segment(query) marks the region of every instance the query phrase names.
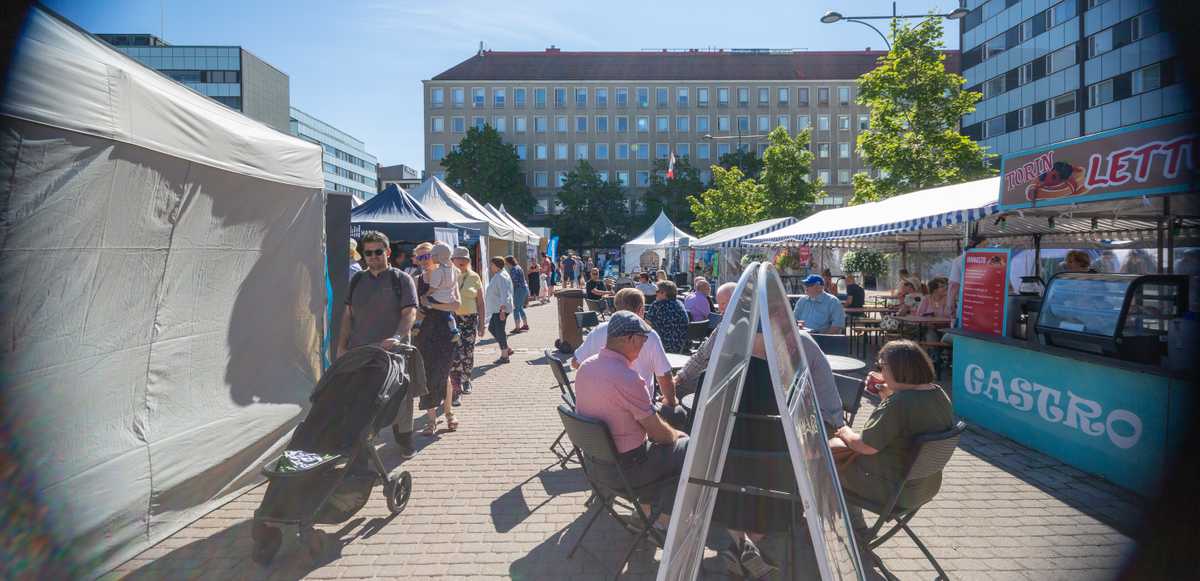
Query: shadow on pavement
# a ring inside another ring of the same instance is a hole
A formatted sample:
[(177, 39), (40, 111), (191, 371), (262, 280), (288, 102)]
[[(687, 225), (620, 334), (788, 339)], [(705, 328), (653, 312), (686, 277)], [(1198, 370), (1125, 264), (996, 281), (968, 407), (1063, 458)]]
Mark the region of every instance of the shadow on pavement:
[[(589, 488), (581, 468), (555, 469), (559, 464), (555, 463), (544, 468), (491, 502), (490, 513), (495, 530), (502, 533), (509, 532), (535, 512), (560, 495), (585, 491)], [(523, 488), (535, 479), (540, 480), (543, 488), (547, 495), (545, 499), (531, 507), (524, 495)]]

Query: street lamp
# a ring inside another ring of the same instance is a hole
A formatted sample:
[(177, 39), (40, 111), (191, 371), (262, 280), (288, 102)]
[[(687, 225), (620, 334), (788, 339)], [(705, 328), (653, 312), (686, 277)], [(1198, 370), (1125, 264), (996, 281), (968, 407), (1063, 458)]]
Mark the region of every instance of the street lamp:
[(714, 136), (710, 134), (703, 134), (702, 139), (707, 141), (720, 140), (726, 140), (737, 139), (737, 149), (741, 151), (742, 139), (759, 139), (769, 137), (765, 134), (757, 134), (743, 135), (739, 127), (736, 135), (724, 136)]
[(963, 18), (971, 11), (961, 6), (945, 14), (925, 15), (897, 15), (896, 2), (893, 2), (893, 12), (891, 16), (846, 16), (836, 11), (827, 11), (820, 19), (821, 23), (830, 24), (841, 21), (854, 22), (868, 27), (875, 31), (884, 41), (889, 51), (891, 46), (887, 36), (875, 26), (865, 21), (887, 19), (891, 20), (902, 19), (911, 19), (933, 17), (938, 17), (950, 20), (958, 20)]

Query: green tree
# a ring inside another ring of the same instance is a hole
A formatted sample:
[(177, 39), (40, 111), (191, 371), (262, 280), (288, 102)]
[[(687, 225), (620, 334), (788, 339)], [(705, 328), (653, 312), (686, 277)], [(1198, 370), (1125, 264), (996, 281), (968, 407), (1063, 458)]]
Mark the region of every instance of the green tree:
[(757, 180), (760, 176), (763, 166), (763, 161), (752, 151), (748, 148), (744, 149), (738, 149), (720, 156), (718, 160), (718, 165), (726, 169), (737, 167), (746, 178)]
[(964, 78), (945, 69), (940, 19), (929, 18), (914, 26), (892, 21), (893, 46), (887, 55), (880, 58), (878, 67), (860, 76), (858, 102), (871, 110), (870, 128), (859, 133), (857, 144), (866, 163), (881, 171), (880, 177), (872, 178), (864, 173), (856, 174), (853, 179), (855, 193), (853, 203), (869, 202), (916, 190), (980, 178), (994, 173), (986, 164), (986, 152), (976, 143), (958, 131), (961, 117), (973, 111), (982, 94), (963, 89)]
[(725, 168), (713, 165), (713, 182), (710, 188), (698, 196), (688, 196), (695, 219), (691, 224), (696, 236), (704, 236), (725, 228), (747, 224), (765, 219), (766, 215), (767, 196), (764, 188), (753, 179), (746, 178), (738, 167)]
[(668, 160), (655, 160), (649, 187), (644, 195), (645, 215), (650, 217), (651, 221), (657, 217), (660, 210), (665, 212), (675, 225), (687, 231), (694, 217), (688, 197), (702, 192), (705, 188), (700, 176), (700, 170), (691, 164), (689, 158), (685, 156), (677, 158), (675, 166), (675, 178), (666, 179)]
[(766, 218), (791, 217), (802, 217), (808, 214), (812, 204), (824, 194), (810, 179), (811, 166), (814, 155), (809, 149), (810, 129), (805, 129), (792, 138), (784, 127), (777, 127), (768, 134), (769, 145), (763, 154), (763, 170), (759, 180), (766, 191)]
[(629, 228), (630, 216), (624, 191), (614, 182), (601, 180), (598, 174), (587, 161), (580, 161), (576, 168), (569, 172), (557, 195), (557, 204), (562, 211), (556, 216), (554, 228), (560, 239), (560, 248), (583, 248), (601, 246), (618, 246), (626, 241)]
[(481, 129), (472, 127), (460, 142), (457, 151), (452, 151), (443, 158), (441, 164), (446, 170), (445, 182), (460, 193), (469, 193), (482, 203), (491, 203), (495, 206), (505, 205), (507, 209), (519, 218), (525, 218), (533, 211), (536, 201), (526, 184), (525, 177), (520, 170), (519, 160), (514, 145), (504, 143), (499, 133), (488, 124)]

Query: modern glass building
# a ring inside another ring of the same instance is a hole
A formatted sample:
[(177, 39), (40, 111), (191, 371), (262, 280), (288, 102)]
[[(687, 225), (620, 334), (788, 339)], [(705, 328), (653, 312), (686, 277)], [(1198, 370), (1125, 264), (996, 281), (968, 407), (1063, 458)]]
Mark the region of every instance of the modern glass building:
[(157, 37), (147, 34), (98, 34), (98, 36), (120, 51), (149, 67), (157, 70), (207, 96), (283, 132), (288, 132), (289, 80), (287, 75), (238, 46), (183, 46), (169, 45)]
[(289, 132), (293, 135), (320, 144), (323, 150), (323, 170), (325, 178), (325, 191), (349, 193), (364, 201), (374, 196), (377, 192), (377, 158), (365, 151), (365, 144), (360, 140), (292, 106), (290, 112)]
[(1190, 109), (1186, 91), (1181, 84), (1180, 63), (1169, 34), (1162, 31), (1156, 0), (966, 0), (965, 7), (971, 10), (961, 23), (962, 68), (967, 87), (984, 93), (975, 113), (963, 117), (963, 132), (987, 147), (991, 153), (1002, 155), (1183, 112)]

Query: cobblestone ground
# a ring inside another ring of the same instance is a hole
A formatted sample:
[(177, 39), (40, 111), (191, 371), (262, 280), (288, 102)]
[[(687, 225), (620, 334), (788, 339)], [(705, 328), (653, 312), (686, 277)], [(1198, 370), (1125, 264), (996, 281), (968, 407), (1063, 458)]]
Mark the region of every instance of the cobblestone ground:
[[(566, 554), (583, 528), (587, 487), (580, 468), (559, 469), (547, 448), (562, 429), (555, 411), (559, 396), (541, 351), (557, 337), (554, 304), (529, 308), (532, 330), (511, 339), (517, 353), (509, 365), (491, 365), (498, 353), (491, 339), (481, 345), (475, 392), (459, 407), (460, 430), (430, 438), (417, 435), (419, 454), (403, 465), (414, 477), (413, 497), (404, 513), (391, 517), (378, 486), (365, 509), (344, 525), (321, 527), (326, 549), (315, 565), (289, 534), (271, 567), (261, 567), (251, 560), (250, 520), (265, 487), (257, 487), (127, 562), (106, 577), (137, 579), (357, 579), (361, 578), (452, 579), (509, 577), (518, 580), (611, 578), (631, 538), (606, 516), (597, 522), (572, 560)], [(972, 429), (965, 435), (947, 470), (940, 494), (911, 523), (954, 579), (1109, 579), (1133, 544), (1128, 535), (1139, 519), (1138, 498), (993, 434)], [(877, 552), (902, 579), (931, 579), (934, 572), (908, 538), (899, 535)], [(625, 579), (653, 579), (659, 557), (647, 544), (636, 552)], [(396, 465), (395, 446), (389, 443), (380, 450), (386, 465)], [(715, 559), (706, 559), (705, 571), (720, 570)], [(855, 422), (861, 424), (871, 411), (867, 403)], [(708, 571), (705, 578), (722, 578)]]

